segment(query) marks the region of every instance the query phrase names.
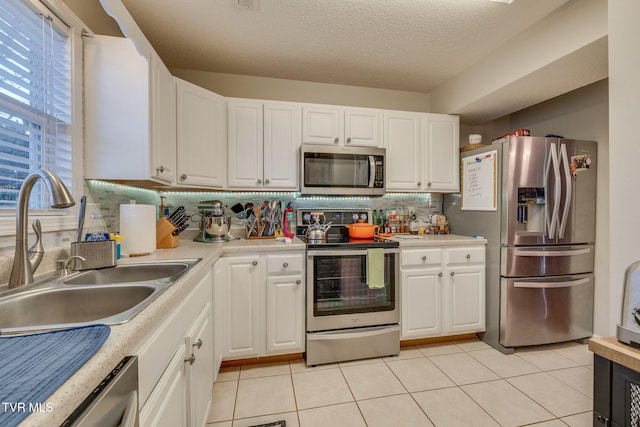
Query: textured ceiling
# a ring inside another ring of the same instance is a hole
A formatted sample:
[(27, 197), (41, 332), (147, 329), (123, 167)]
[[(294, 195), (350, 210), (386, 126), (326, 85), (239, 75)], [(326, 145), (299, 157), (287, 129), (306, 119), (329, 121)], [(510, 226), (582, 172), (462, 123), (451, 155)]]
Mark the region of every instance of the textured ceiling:
[(492, 51), (567, 2), (569, 0), (516, 0), (509, 5), (488, 0), (239, 0), (243, 3), (258, 3), (259, 11), (235, 8), (236, 0), (123, 0), (124, 4), (168, 67), (186, 69), (421, 92), (428, 93), (434, 88), (468, 68)]

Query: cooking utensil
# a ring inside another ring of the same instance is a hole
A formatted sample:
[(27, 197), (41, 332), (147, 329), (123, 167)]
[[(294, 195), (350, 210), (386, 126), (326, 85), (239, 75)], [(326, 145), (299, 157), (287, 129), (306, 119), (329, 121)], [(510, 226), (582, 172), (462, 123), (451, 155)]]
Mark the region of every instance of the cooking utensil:
[(355, 239), (370, 239), (374, 238), (376, 232), (379, 228), (379, 225), (372, 224), (366, 223), (352, 223), (344, 226), (349, 230), (349, 237)]
[(81, 197), (79, 209), (79, 222), (78, 227), (77, 242), (81, 242), (82, 240), (83, 230), (85, 217), (86, 205), (86, 197), (85, 195), (81, 196)]

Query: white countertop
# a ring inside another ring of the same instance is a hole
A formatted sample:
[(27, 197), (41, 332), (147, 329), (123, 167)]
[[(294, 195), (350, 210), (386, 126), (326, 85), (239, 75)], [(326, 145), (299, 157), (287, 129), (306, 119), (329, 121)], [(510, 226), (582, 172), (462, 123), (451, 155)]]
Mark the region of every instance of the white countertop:
[(177, 306), (207, 272), (212, 263), (225, 254), (252, 253), (280, 251), (305, 250), (305, 244), (295, 237), (291, 243), (277, 242), (273, 239), (237, 240), (221, 243), (203, 243), (195, 242), (190, 238), (184, 238), (178, 248), (158, 250), (152, 254), (145, 256), (120, 259), (119, 264), (155, 261), (201, 258), (202, 260), (166, 291), (128, 322), (124, 324), (111, 326), (111, 332), (107, 340), (98, 352), (42, 404), (43, 408), (52, 408), (52, 412), (33, 412), (19, 426), (49, 426), (61, 424), (67, 417), (117, 364), (123, 357), (130, 355), (139, 342)]
[[(161, 249), (147, 256), (120, 259), (119, 264), (155, 261), (201, 258), (201, 262), (195, 266), (177, 282), (128, 322), (124, 324), (112, 326), (110, 336), (98, 352), (43, 403), (42, 407), (52, 407), (52, 412), (34, 412), (19, 425), (22, 427), (59, 425), (68, 416), (123, 357), (131, 354), (134, 349), (157, 324), (180, 303), (198, 282), (207, 272), (209, 267), (221, 256), (264, 252), (305, 250), (306, 245), (295, 237), (291, 243), (280, 242), (270, 239), (242, 239), (219, 243), (206, 243), (194, 242), (192, 236), (181, 239), (180, 247), (170, 249)], [(485, 239), (454, 235), (441, 235), (401, 236), (392, 237), (400, 243), (400, 247), (413, 247), (443, 245), (445, 246), (487, 244)]]

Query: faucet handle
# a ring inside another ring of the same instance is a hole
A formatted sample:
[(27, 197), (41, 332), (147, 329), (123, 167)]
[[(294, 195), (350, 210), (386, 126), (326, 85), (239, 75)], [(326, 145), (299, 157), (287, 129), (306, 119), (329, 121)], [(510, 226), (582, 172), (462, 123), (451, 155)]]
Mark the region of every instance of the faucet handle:
[(29, 260), (31, 264), (32, 271), (35, 272), (42, 260), (44, 253), (44, 249), (41, 237), (42, 233), (41, 225), (40, 221), (37, 219), (32, 222), (32, 227), (36, 236), (36, 240), (33, 245), (29, 248), (28, 252)]
[(82, 261), (87, 261), (84, 257), (78, 255), (74, 255), (65, 259), (57, 260), (56, 263), (56, 277), (66, 277), (71, 271), (70, 266), (71, 262), (75, 259)]

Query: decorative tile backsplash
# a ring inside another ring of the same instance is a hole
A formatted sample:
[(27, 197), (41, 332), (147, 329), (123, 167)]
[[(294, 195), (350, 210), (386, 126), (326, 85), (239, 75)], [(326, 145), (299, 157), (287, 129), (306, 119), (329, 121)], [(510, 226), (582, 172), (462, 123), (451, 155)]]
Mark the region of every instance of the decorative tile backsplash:
[[(414, 208), (421, 222), (427, 222), (430, 214), (442, 212), (442, 194), (390, 194), (380, 197), (310, 197), (290, 192), (273, 192), (269, 193), (247, 192), (189, 192), (173, 191), (161, 192), (99, 181), (87, 180), (84, 186), (84, 192), (87, 196), (87, 215), (93, 209), (99, 209), (109, 231), (115, 232), (119, 231), (119, 205), (129, 203), (134, 199), (136, 203), (154, 205), (159, 213), (160, 196), (165, 196), (164, 205), (170, 205), (172, 209), (178, 206), (184, 206), (188, 214), (192, 215), (198, 211), (197, 206), (203, 200), (219, 200), (229, 207), (237, 203), (243, 204), (250, 202), (257, 206), (261, 205), (263, 201), (275, 199), (292, 203), (294, 209), (314, 207), (321, 208), (352, 208), (395, 209), (399, 207), (407, 207)], [(55, 270), (55, 261), (69, 256), (70, 242), (75, 241), (76, 230), (49, 232), (44, 231), (42, 236), (45, 249), (45, 256), (37, 272), (41, 274)], [(8, 282), (14, 254), (15, 236), (0, 237), (0, 286)], [(225, 213), (232, 217), (232, 226), (243, 226), (229, 208)], [(191, 228), (198, 229), (198, 220), (194, 220)], [(32, 233), (29, 237), (30, 245), (35, 240)]]

